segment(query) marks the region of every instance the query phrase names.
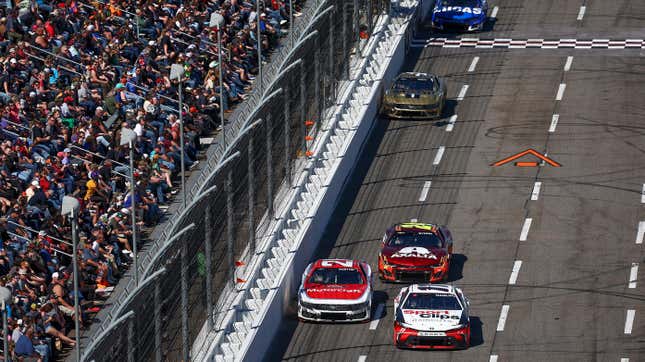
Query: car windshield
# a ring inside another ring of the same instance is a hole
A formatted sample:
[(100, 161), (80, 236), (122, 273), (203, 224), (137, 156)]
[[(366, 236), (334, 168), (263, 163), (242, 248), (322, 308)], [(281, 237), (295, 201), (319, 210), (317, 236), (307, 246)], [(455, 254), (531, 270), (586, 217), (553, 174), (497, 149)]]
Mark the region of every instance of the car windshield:
[(432, 91), (433, 87), (433, 82), (432, 78), (423, 78), (419, 79), (413, 78), (400, 78), (394, 83), (393, 88), (394, 91), (409, 91), (424, 92), (428, 92)]
[(419, 232), (417, 233), (398, 233), (393, 236), (390, 240), (388, 244), (389, 246), (402, 247), (407, 247), (412, 246), (430, 248), (441, 248), (442, 244), (440, 240), (437, 235), (431, 232)]
[(462, 309), (457, 298), (453, 295), (449, 294), (417, 293), (410, 293), (405, 302), (403, 308), (406, 309), (417, 309), (440, 310), (460, 310)]
[(471, 7), (471, 8), (480, 6), (479, 2), (476, 0), (442, 0), (441, 3), (442, 6), (453, 6)]
[(314, 271), (309, 279), (309, 283), (324, 284), (363, 284), (363, 279), (360, 272), (358, 270), (351, 268), (319, 268)]

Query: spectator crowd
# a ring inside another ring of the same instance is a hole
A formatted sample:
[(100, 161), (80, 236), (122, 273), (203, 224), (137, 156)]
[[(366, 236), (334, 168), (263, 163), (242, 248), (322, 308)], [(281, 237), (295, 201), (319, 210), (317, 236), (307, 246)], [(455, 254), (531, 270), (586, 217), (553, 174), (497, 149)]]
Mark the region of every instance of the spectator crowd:
[[(152, 227), (157, 223), (172, 194), (178, 191), (176, 180), (180, 169), (179, 112), (184, 116), (185, 165), (188, 170), (199, 162), (200, 137), (210, 131), (219, 116), (220, 96), (226, 113), (249, 92), (258, 67), (257, 49), (256, 30), (260, 27), (262, 52), (268, 55), (288, 29), (289, 11), (298, 17), (301, 1), (292, 1), (295, 9), (289, 9), (289, 0), (264, 0), (258, 15), (254, 0), (0, 0), (0, 245), (0, 285), (11, 289), (13, 299), (8, 308), (11, 348), (17, 358), (48, 361), (63, 345), (74, 346), (74, 340), (67, 335), (76, 318), (86, 328), (99, 307), (132, 261), (132, 230), (130, 208), (134, 201), (138, 228)], [(71, 227), (60, 211), (64, 195), (76, 197), (80, 201), (78, 258), (81, 313), (74, 314), (73, 293)], [(120, 134), (123, 127), (133, 129), (138, 136), (134, 146), (135, 194), (129, 194), (129, 147), (120, 145)], [(184, 109), (178, 110), (178, 83), (169, 79), (170, 65), (183, 64)], [(216, 12), (224, 16), (225, 24), (221, 29), (222, 48), (217, 47), (217, 29), (209, 27), (210, 15)], [(218, 51), (222, 54), (223, 64), (218, 63)], [(221, 67), (223, 88), (219, 88)]]

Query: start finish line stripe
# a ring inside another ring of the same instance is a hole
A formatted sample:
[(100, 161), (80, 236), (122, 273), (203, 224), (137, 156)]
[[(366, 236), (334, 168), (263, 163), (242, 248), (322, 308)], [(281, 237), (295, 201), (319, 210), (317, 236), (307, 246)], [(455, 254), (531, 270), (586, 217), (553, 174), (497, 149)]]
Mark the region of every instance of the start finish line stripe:
[(431, 38), (427, 39), (414, 39), (410, 47), (438, 47), (461, 48), (506, 48), (513, 49), (517, 48), (521, 49), (530, 48), (558, 49), (562, 48), (585, 49), (645, 49), (645, 39), (625, 39), (621, 40), (599, 39), (588, 39), (584, 40), (574, 39), (557, 39), (553, 40), (543, 39), (489, 39), (467, 38), (458, 39), (438, 38)]

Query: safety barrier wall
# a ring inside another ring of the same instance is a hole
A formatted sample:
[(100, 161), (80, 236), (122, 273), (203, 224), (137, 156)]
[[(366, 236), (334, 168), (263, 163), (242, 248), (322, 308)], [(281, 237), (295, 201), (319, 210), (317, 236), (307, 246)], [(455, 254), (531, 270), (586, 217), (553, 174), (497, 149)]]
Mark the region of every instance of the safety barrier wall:
[(189, 179), (187, 186), (189, 190), (187, 207), (171, 206), (173, 216), (152, 234), (153, 241), (139, 257), (139, 283), (127, 275), (107, 303), (112, 306), (98, 315), (101, 323), (94, 326), (91, 335), (83, 339), (83, 359), (100, 361), (115, 360), (190, 360), (198, 347), (193, 344), (208, 343), (203, 331), (218, 330), (229, 305), (229, 296), (238, 293), (248, 264), (262, 242), (267, 225), (275, 218), (274, 200), (288, 190), (306, 163), (314, 143), (320, 133), (323, 111), (334, 105), (338, 83), (347, 76), (351, 49), (359, 46), (359, 32), (368, 35), (378, 15), (387, 11), (389, 4), (386, 0), (312, 0), (292, 31), (297, 32), (292, 44), (285, 45), (265, 68), (260, 90), (256, 91), (236, 114), (227, 128), (227, 145), (215, 144), (208, 152), (209, 157), (202, 171)]
[(408, 43), (418, 23), (429, 8), (430, 0), (420, 6), (415, 2), (408, 2), (385, 17), (368, 44), (367, 55), (361, 62), (358, 76), (350, 83), (346, 94), (341, 94), (339, 105), (329, 117), (329, 128), (322, 132), (307, 170), (297, 182), (297, 187), (292, 190), (292, 201), (281, 212), (280, 221), (272, 231), (272, 239), (267, 242), (261, 262), (255, 265), (255, 272), (245, 286), (245, 292), (238, 296), (229, 312), (220, 332), (208, 354), (207, 360), (226, 361), (261, 361), (286, 316), (293, 314), (294, 302), (300, 281), (299, 277), (313, 254), (336, 206), (345, 184), (355, 165), (374, 125), (383, 89), (398, 72), (404, 61)]

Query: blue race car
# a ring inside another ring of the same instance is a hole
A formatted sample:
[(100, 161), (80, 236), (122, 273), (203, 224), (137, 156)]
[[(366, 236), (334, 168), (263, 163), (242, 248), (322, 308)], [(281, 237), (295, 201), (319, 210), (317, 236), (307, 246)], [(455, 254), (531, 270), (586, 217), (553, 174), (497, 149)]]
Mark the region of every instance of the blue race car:
[(488, 7), (487, 0), (437, 0), (432, 15), (432, 27), (437, 30), (454, 31), (458, 32), (469, 31), (475, 31), (482, 30), (487, 18)]

